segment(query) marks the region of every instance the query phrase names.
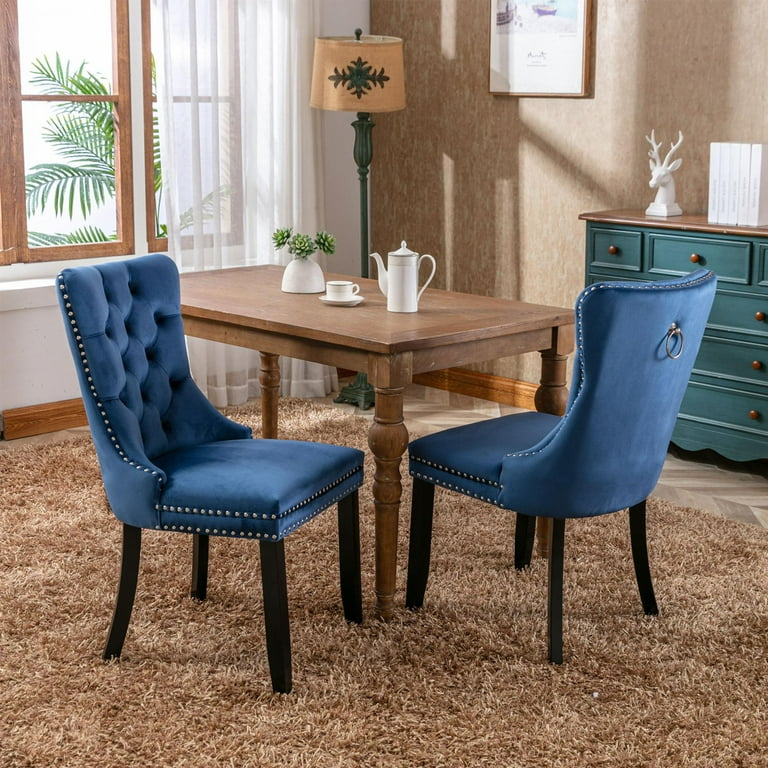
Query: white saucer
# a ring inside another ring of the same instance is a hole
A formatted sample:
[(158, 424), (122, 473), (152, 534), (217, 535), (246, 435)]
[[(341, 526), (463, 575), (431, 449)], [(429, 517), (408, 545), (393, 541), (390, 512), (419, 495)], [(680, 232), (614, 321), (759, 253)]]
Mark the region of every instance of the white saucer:
[(351, 299), (339, 300), (330, 298), (326, 295), (322, 295), (318, 297), (324, 303), (335, 306), (339, 306), (352, 307), (357, 305), (364, 301), (364, 297), (356, 295)]

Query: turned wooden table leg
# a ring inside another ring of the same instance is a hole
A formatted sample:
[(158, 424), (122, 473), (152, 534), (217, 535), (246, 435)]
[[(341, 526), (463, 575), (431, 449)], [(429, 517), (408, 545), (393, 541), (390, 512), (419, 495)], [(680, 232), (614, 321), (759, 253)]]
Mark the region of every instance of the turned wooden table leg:
[(373, 486), (373, 493), (375, 512), (375, 538), (376, 542), (375, 565), (376, 616), (387, 622), (392, 618), (394, 611), (394, 598), (396, 582), (398, 522), (402, 487), (400, 468), (401, 461), (408, 444), (408, 433), (403, 420), (403, 388), (383, 388), (375, 387), (375, 417), (369, 431), (368, 441), (375, 460), (375, 472)]
[(559, 415), (564, 415), (568, 397), (568, 390), (566, 386), (566, 374), (568, 355), (558, 354), (551, 350), (541, 352), (541, 374), (540, 385), (535, 394), (534, 401), (537, 411)]
[(259, 381), (261, 389), (262, 417), (262, 438), (278, 438), (278, 408), (280, 377), (279, 356), (275, 354), (260, 352), (260, 364)]
[[(563, 415), (567, 406), (568, 392), (566, 387), (567, 355), (556, 353), (553, 349), (541, 352), (541, 361), (542, 365), (540, 385), (535, 394), (534, 400), (537, 411), (559, 415)], [(547, 558), (549, 554), (552, 530), (552, 519), (539, 517), (537, 521), (536, 532), (536, 549), (538, 556)]]

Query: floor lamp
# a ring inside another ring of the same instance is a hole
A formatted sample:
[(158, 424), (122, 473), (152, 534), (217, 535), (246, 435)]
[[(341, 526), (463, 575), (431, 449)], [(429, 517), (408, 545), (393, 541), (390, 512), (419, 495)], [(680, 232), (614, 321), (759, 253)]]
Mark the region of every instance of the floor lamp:
[[(353, 121), (354, 137), (353, 157), (356, 163), (360, 186), (360, 273), (362, 277), (369, 277), (368, 192), (368, 177), (372, 154), (372, 129), (375, 124), (371, 119), (371, 113), (396, 111), (405, 108), (403, 52), (403, 40), (395, 37), (365, 35), (357, 28), (354, 37), (316, 37), (310, 105), (318, 109), (357, 112), (357, 119)], [(335, 402), (354, 403), (364, 410), (374, 403), (374, 395), (365, 373), (358, 373), (353, 383), (343, 388)]]

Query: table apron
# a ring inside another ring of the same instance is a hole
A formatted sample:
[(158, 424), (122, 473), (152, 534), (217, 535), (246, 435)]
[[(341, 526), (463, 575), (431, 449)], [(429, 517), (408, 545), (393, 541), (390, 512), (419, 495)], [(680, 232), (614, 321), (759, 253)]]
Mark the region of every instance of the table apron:
[[(523, 353), (550, 350), (557, 341), (557, 335), (551, 327), (482, 339), (468, 340), (437, 346), (386, 354), (331, 344), (316, 340), (302, 339), (287, 335), (223, 323), (215, 320), (184, 316), (185, 333), (190, 336), (202, 338), (268, 353), (315, 362), (367, 373), (372, 385), (382, 387), (398, 387), (410, 383), (414, 374), (433, 371), (519, 355)], [(560, 332), (560, 338), (569, 336)]]
[(184, 316), (184, 326), (186, 335), (210, 340), (263, 352), (345, 368), (356, 371), (364, 371), (368, 363), (369, 352), (363, 350), (357, 350), (325, 343), (321, 341), (302, 339), (283, 334), (225, 324), (218, 321)]
[(440, 370), (450, 367), (460, 367), (465, 365), (514, 356), (529, 352), (543, 351), (553, 348), (553, 328), (545, 328), (490, 338), (470, 340), (428, 349), (413, 350), (413, 374)]

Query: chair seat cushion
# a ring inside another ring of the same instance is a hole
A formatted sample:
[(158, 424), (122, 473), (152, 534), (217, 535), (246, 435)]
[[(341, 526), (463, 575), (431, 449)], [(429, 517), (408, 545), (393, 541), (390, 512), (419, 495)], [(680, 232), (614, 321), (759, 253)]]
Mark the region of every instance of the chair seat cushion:
[(154, 463), (166, 473), (167, 481), (160, 495), (156, 528), (196, 533), (276, 540), (281, 539), (362, 484), (364, 452), (353, 448), (309, 442), (260, 439), (240, 439), (209, 443), (181, 448), (156, 458)]
[(560, 417), (537, 412), (526, 412), (508, 415), (444, 430), (415, 440), (409, 446), (409, 470), (411, 475), (500, 506), (498, 499), (501, 490), (500, 477), (503, 460), (506, 454), (524, 450), (534, 446), (558, 424)]

